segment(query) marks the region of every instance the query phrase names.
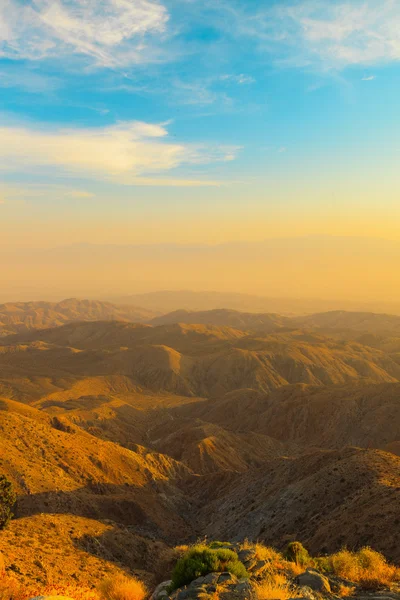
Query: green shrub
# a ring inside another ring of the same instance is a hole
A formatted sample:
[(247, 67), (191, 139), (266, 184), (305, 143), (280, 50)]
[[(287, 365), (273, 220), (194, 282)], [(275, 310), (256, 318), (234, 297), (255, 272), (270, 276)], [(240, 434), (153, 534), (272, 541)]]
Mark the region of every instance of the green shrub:
[(4, 529), (7, 525), (13, 516), (12, 509), (16, 501), (16, 495), (14, 492), (13, 487), (10, 481), (4, 476), (0, 474), (0, 530)]
[(313, 559), (313, 566), (318, 570), (324, 573), (331, 573), (334, 571), (333, 570), (329, 557), (317, 557)]
[(233, 545), (229, 542), (213, 541), (207, 546), (211, 549), (214, 549), (230, 547)]
[(284, 554), (284, 558), (289, 561), (297, 564), (301, 566), (305, 566), (310, 563), (311, 558), (308, 552), (300, 542), (295, 541), (288, 544)]
[(191, 548), (178, 560), (172, 573), (171, 580), (172, 578), (171, 591), (188, 584), (199, 577), (203, 576), (213, 572), (229, 572), (240, 578), (249, 577), (244, 564), (239, 561), (238, 556), (234, 551), (224, 548), (213, 548), (203, 545), (199, 545)]

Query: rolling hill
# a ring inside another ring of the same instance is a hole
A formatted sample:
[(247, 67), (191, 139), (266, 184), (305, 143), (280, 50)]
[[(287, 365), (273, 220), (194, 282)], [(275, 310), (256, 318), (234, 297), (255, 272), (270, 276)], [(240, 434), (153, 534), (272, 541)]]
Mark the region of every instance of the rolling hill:
[(216, 309), (205, 311), (193, 311), (179, 310), (155, 318), (150, 321), (153, 326), (179, 323), (190, 324), (201, 324), (219, 326), (231, 327), (245, 331), (257, 331), (265, 333), (273, 332), (286, 327), (293, 328), (292, 321), (288, 318), (277, 314), (269, 313), (248, 313), (225, 309)]
[[(399, 560), (396, 529), (400, 482), (400, 361), (398, 352), (385, 335), (352, 330), (345, 340), (340, 329), (330, 336), (325, 331), (325, 319), (307, 329), (275, 315), (251, 315), (222, 310), (187, 316), (205, 323), (174, 323), (175, 316), (166, 315), (166, 323), (131, 323), (126, 320), (79, 320), (48, 328), (27, 326), (0, 340), (0, 471), (12, 480), (18, 493), (16, 518), (0, 540), (0, 549), (16, 564), (24, 581), (43, 581), (57, 568), (49, 544), (59, 545), (68, 557), (60, 568), (64, 576), (85, 584), (108, 572), (127, 571), (153, 583), (172, 555), (171, 545), (193, 541), (200, 535), (225, 539), (257, 539), (283, 547), (289, 540), (300, 539), (315, 553), (369, 543), (393, 560)], [(26, 541), (23, 560), (14, 553), (14, 536)], [(381, 344), (360, 343), (361, 336), (370, 336)]]
[(155, 327), (117, 322), (98, 322), (94, 323), (74, 323), (53, 329), (39, 330), (4, 338), (0, 351), (0, 389), (5, 396), (26, 401), (38, 399), (54, 392), (69, 389), (86, 380), (91, 382), (85, 393), (90, 395), (90, 387), (95, 380), (107, 390), (111, 380), (116, 387), (129, 388), (133, 391), (173, 394), (190, 397), (216, 397), (235, 390), (250, 388), (264, 393), (289, 384), (329, 385), (349, 383), (371, 383), (394, 382), (400, 380), (400, 364), (397, 357), (374, 348), (356, 343), (336, 341), (322, 336), (299, 331), (259, 335), (251, 335), (233, 328), (198, 325), (167, 325)]
[(147, 320), (153, 317), (155, 313), (147, 309), (143, 309), (132, 306), (117, 306), (110, 303), (91, 300), (80, 300), (73, 298), (56, 303), (48, 302), (21, 302), (0, 304), (0, 337), (33, 329), (56, 327), (67, 323), (79, 321), (118, 320), (134, 322), (139, 322)]

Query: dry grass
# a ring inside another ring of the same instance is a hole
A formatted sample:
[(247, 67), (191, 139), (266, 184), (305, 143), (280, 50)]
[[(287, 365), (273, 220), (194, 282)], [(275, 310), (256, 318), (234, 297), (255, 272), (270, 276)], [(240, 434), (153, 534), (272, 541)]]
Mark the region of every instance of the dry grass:
[(268, 580), (263, 582), (256, 585), (255, 587), (258, 600), (287, 600), (290, 598), (295, 598), (300, 596), (296, 589), (291, 587), (286, 580), (280, 583), (277, 581), (272, 581)]
[(257, 560), (265, 560), (273, 562), (271, 563), (282, 562), (282, 555), (277, 551), (274, 548), (265, 546), (259, 543), (255, 543), (254, 547), (256, 554)]
[(63, 596), (73, 598), (76, 600), (100, 600), (98, 593), (95, 591), (73, 585), (61, 585), (63, 584), (39, 586), (22, 584), (17, 581), (17, 579), (11, 576), (4, 575), (0, 577), (0, 600), (27, 600), (39, 596)]
[(305, 567), (296, 563), (287, 561), (283, 561), (282, 563), (282, 567), (285, 572), (289, 578), (293, 579), (299, 575), (300, 574), (304, 572), (305, 568)]
[(143, 583), (134, 578), (131, 578), (121, 575), (103, 580), (98, 587), (100, 595), (103, 600), (144, 600), (147, 594), (147, 591)]
[(358, 584), (365, 589), (377, 589), (383, 587), (389, 587), (395, 582), (400, 580), (400, 569), (392, 565), (388, 564), (384, 556), (368, 547), (365, 547), (355, 553), (345, 549), (338, 552), (328, 557), (327, 559), (330, 570), (338, 576)]
[(354, 586), (340, 585), (338, 590), (337, 595), (343, 598), (353, 595), (355, 588)]

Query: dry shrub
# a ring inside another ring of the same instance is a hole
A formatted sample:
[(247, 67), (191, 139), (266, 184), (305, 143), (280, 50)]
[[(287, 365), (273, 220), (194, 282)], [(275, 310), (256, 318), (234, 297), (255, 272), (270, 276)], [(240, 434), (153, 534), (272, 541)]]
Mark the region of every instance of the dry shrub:
[(354, 593), (356, 587), (344, 585), (340, 585), (338, 590), (337, 595), (343, 598), (350, 596)]
[(289, 578), (293, 579), (299, 575), (304, 572), (304, 567), (298, 564), (293, 562), (283, 561), (282, 564), (281, 568), (282, 568)]
[(33, 585), (20, 584), (13, 576), (7, 576), (0, 577), (0, 600), (27, 600), (39, 596), (62, 596), (74, 598), (74, 600), (99, 600), (98, 592), (73, 585), (48, 585), (40, 586), (39, 584)]
[(177, 545), (179, 546), (175, 546), (173, 550), (176, 557), (177, 558), (179, 558), (189, 550), (189, 545)]
[(269, 561), (274, 564), (282, 561), (282, 555), (272, 547), (267, 547), (260, 543), (256, 543), (254, 546), (255, 553), (258, 560), (264, 560)]
[(147, 593), (146, 589), (142, 582), (134, 578), (127, 577), (123, 575), (117, 575), (103, 580), (98, 587), (100, 595), (103, 600), (144, 600)]
[(39, 596), (62, 596), (75, 599), (73, 600), (100, 600), (97, 591), (84, 588), (78, 585), (58, 584), (49, 584), (39, 588), (32, 588), (24, 589), (24, 594), (21, 600), (25, 600)]
[(300, 596), (296, 589), (291, 587), (283, 576), (283, 580), (279, 581), (278, 579), (272, 580), (269, 579), (258, 584), (255, 587), (257, 598), (259, 600), (287, 600), (290, 598), (295, 598)]
[(0, 579), (5, 573), (5, 563), (4, 558), (2, 553), (0, 551)]
[(388, 564), (384, 556), (368, 547), (366, 547), (356, 552), (351, 552), (347, 550), (342, 550), (328, 557), (328, 561), (331, 569), (338, 576), (358, 584), (365, 589), (377, 589), (381, 587), (389, 587), (394, 582), (400, 580), (400, 569), (392, 565)]

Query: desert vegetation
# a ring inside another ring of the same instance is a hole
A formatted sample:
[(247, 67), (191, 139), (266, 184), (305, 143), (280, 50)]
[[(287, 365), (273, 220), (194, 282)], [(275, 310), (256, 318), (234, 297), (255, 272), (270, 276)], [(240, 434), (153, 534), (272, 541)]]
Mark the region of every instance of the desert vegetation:
[(245, 567), (239, 560), (237, 553), (221, 544), (215, 543), (208, 546), (204, 545), (195, 545), (188, 549), (181, 558), (179, 558), (172, 572), (172, 578), (171, 591), (183, 586), (200, 577), (215, 572), (228, 572), (233, 574), (239, 578), (247, 578), (248, 574)]

